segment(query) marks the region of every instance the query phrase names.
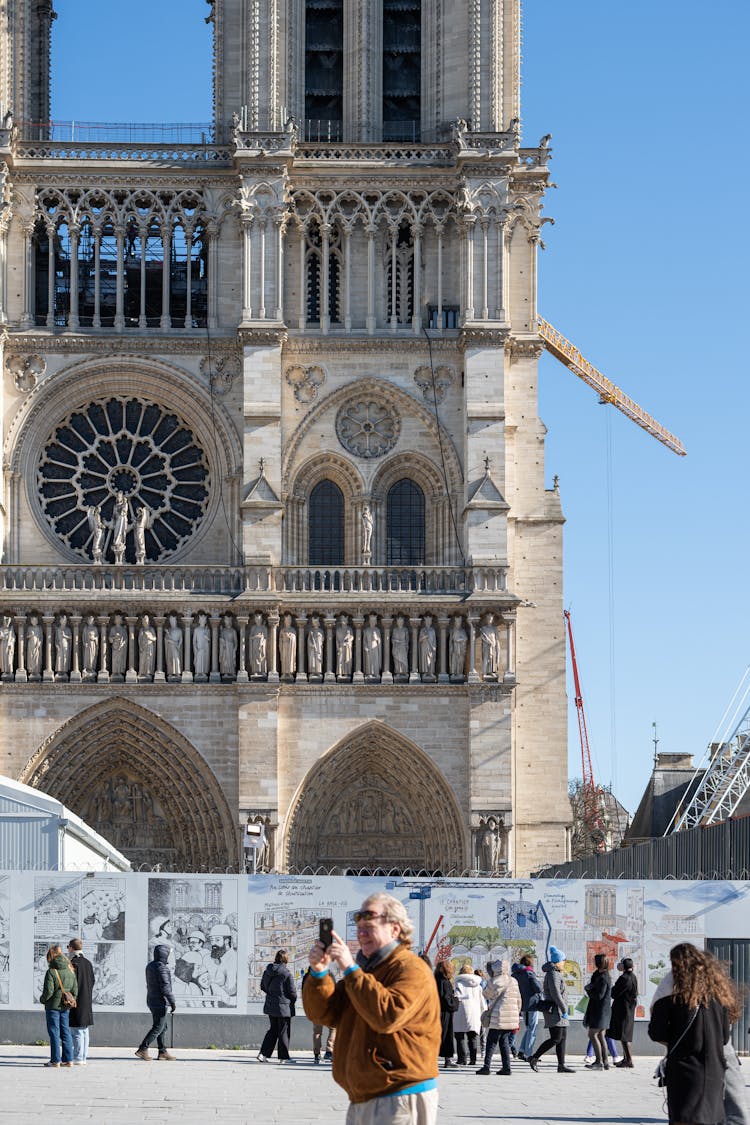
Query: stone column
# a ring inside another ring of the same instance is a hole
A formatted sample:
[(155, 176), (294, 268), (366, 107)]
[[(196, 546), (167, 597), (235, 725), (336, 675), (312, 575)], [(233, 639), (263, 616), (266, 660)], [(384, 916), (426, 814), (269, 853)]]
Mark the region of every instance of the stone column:
[(26, 218), (22, 219), (23, 243), (23, 307), (21, 323), (21, 328), (28, 329), (33, 327), (33, 319), (31, 311), (32, 303), (33, 257), (32, 250), (35, 221), (33, 216), (31, 219)]
[(241, 220), (243, 235), (244, 260), (243, 281), (243, 322), (252, 320), (252, 232), (253, 216), (243, 212)]
[(296, 617), (297, 633), (297, 669), (295, 678), (296, 682), (306, 682), (308, 679), (305, 669), (305, 658), (306, 654), (305, 635), (305, 626), (307, 621), (307, 617), (305, 613), (298, 613)]
[(135, 667), (135, 626), (138, 619), (132, 615), (125, 618), (128, 631), (128, 664), (125, 677), (125, 683), (138, 683), (138, 676)]
[(284, 301), (284, 264), (285, 260), (284, 249), (284, 239), (286, 227), (286, 217), (282, 211), (274, 216), (274, 223), (276, 230), (276, 320), (283, 321), (284, 317), (283, 309)]
[(110, 679), (107, 663), (107, 636), (109, 620), (108, 616), (104, 615), (97, 616), (97, 622), (99, 626), (100, 642), (100, 647), (99, 658), (100, 656), (99, 670), (97, 676), (97, 682), (108, 683)]
[(392, 616), (382, 616), (381, 621), (383, 633), (382, 664), (382, 670), (381, 683), (386, 684), (393, 684), (393, 675), (390, 668), (391, 654), (391, 638)]
[(239, 633), (238, 641), (239, 651), (239, 661), (238, 670), (236, 678), (237, 683), (249, 683), (249, 675), (246, 666), (246, 632), (249, 620), (249, 617), (238, 617), (237, 621)]
[(467, 615), (467, 622), (469, 635), (468, 642), (469, 668), (467, 680), (468, 683), (480, 683), (480, 677), (476, 668), (476, 627), (478, 619), (476, 616)]
[(163, 634), (165, 619), (163, 615), (155, 617), (156, 632), (157, 636), (156, 643), (156, 649), (155, 668), (153, 680), (154, 683), (166, 683), (166, 678), (164, 667)]
[(330, 615), (326, 615), (324, 621), (326, 633), (326, 660), (324, 678), (324, 682), (336, 683), (334, 647), (334, 637), (335, 617)]
[(181, 683), (192, 683), (194, 678), (191, 669), (191, 628), (192, 618), (189, 614), (185, 614), (183, 620), (183, 631), (184, 635), (183, 644), (183, 669), (181, 679)]
[(172, 231), (168, 220), (162, 230), (163, 256), (162, 289), (162, 307), (160, 325), (161, 329), (169, 329), (171, 325), (170, 299)]
[(42, 618), (44, 629), (44, 668), (42, 678), (43, 682), (54, 682), (54, 672), (52, 662), (52, 628), (54, 621), (54, 617), (46, 615)]
[(323, 222), (319, 228), (321, 236), (321, 279), (320, 302), (320, 330), (322, 335), (328, 334), (330, 323), (329, 300), (329, 258), (331, 225)]
[(268, 683), (279, 683), (280, 679), (278, 669), (278, 635), (279, 617), (278, 613), (269, 613), (267, 618), (268, 634), (267, 656), (268, 668)]
[(208, 304), (207, 317), (209, 329), (218, 327), (218, 239), (219, 229), (218, 224), (214, 219), (206, 224), (206, 231), (208, 238)]
[(221, 676), (219, 670), (219, 629), (221, 617), (212, 616), (210, 620), (211, 634), (211, 666), (209, 678), (209, 682), (216, 683), (221, 683)]
[(82, 679), (79, 660), (79, 637), (81, 618), (81, 614), (74, 614), (70, 616), (70, 621), (72, 628), (72, 637), (71, 668), (69, 676), (69, 682), (74, 683), (80, 683)]
[(48, 328), (54, 328), (55, 324), (55, 286), (56, 280), (55, 257), (56, 229), (54, 225), (47, 225), (46, 230), (48, 241), (48, 310), (46, 318), (46, 324)]
[(125, 326), (124, 313), (124, 246), (125, 232), (119, 225), (116, 229), (117, 260), (116, 275), (116, 292), (115, 331), (122, 332)]
[(413, 309), (412, 324), (414, 335), (420, 335), (422, 328), (421, 289), (421, 262), (422, 228), (421, 224), (417, 223), (412, 227), (414, 252), (413, 263)]
[(101, 299), (101, 229), (97, 226), (95, 230), (94, 243), (94, 306), (92, 323), (92, 327), (97, 328), (101, 328), (101, 313), (100, 311)]
[(502, 679), (506, 682), (515, 682), (516, 677), (515, 670), (515, 635), (516, 615), (513, 613), (505, 613), (501, 615), (506, 627), (506, 650), (507, 660), (506, 669)]
[(447, 660), (447, 631), (449, 624), (449, 618), (445, 617), (438, 617), (439, 633), (439, 655), (438, 676), (437, 678), (439, 683), (448, 683), (450, 679)]
[(421, 617), (409, 617), (409, 623), (411, 631), (411, 642), (410, 646), (411, 666), (409, 678), (409, 683), (417, 683), (421, 682), (421, 676), (419, 670), (419, 658), (418, 631), (421, 624)]
[(79, 240), (79, 228), (74, 223), (69, 226), (70, 250), (70, 260), (69, 264), (70, 274), (69, 278), (70, 290), (70, 301), (68, 323), (68, 328), (76, 330), (80, 327), (79, 316), (78, 256)]
[(192, 230), (185, 230), (186, 246), (186, 309), (184, 321), (184, 328), (193, 328), (192, 315)]
[(266, 235), (268, 218), (266, 213), (261, 216), (259, 225), (260, 235), (259, 272), (259, 288), (260, 292), (259, 301), (258, 319), (262, 320), (266, 318)]
[(351, 230), (348, 225), (344, 227), (343, 235), (344, 243), (344, 276), (345, 280), (344, 297), (344, 326), (346, 331), (350, 331), (352, 323), (351, 316), (351, 282), (352, 278), (351, 263)]
[(375, 304), (376, 281), (375, 272), (375, 239), (377, 231), (375, 226), (368, 226), (367, 231), (367, 305), (366, 328), (368, 335), (374, 335), (376, 327)]
[(28, 682), (28, 676), (25, 667), (25, 636), (26, 616), (16, 616), (15, 621), (17, 628), (17, 665), (15, 675), (15, 682)]
[(355, 631), (354, 658), (354, 665), (352, 683), (364, 683), (364, 677), (362, 669), (362, 629), (364, 622), (364, 618), (360, 614), (353, 617), (353, 623)]
[(148, 230), (147, 226), (139, 226), (140, 250), (140, 280), (139, 303), (139, 327), (144, 328), (148, 327), (146, 308), (146, 279), (147, 269), (146, 262), (147, 234)]

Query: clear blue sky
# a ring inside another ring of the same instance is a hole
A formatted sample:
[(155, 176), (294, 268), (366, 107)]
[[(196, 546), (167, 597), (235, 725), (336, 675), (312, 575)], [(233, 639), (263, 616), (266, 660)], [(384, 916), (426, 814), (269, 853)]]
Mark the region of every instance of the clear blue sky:
[[(552, 132), (552, 176), (559, 186), (547, 198), (546, 250), (540, 259), (540, 310), (616, 383), (686, 443), (689, 457), (679, 459), (608, 406), (546, 354), (541, 361), (540, 409), (547, 426), (547, 484), (558, 473), (565, 515), (565, 605), (571, 608), (597, 779), (612, 785), (632, 812), (650, 776), (652, 722), (657, 721), (661, 751), (691, 751), (699, 760), (748, 662), (748, 518), (744, 487), (750, 395), (741, 331), (747, 321), (748, 173), (746, 46), (750, 38), (750, 6), (743, 0), (716, 0), (709, 13), (700, 0), (526, 0), (524, 8), (523, 123), (526, 144)], [(59, 17), (53, 28), (53, 116), (58, 119), (118, 121), (210, 121), (210, 42), (206, 0), (129, 0), (125, 23), (120, 6), (93, 0), (56, 0)], [(580, 774), (580, 754), (571, 688), (570, 775)]]

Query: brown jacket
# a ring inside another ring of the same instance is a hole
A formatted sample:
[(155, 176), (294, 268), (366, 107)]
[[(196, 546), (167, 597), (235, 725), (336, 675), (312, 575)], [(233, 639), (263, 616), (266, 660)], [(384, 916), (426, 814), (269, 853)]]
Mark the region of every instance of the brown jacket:
[(338, 1028), (332, 1068), (334, 1080), (344, 1088), (352, 1103), (360, 1103), (438, 1076), (438, 1055), (441, 1039), (439, 1000), (432, 973), (426, 963), (401, 944), (380, 964), (369, 973), (359, 969), (347, 975), (335, 985), (330, 973), (319, 979), (309, 974), (304, 979), (302, 996), (305, 1013), (312, 1022)]

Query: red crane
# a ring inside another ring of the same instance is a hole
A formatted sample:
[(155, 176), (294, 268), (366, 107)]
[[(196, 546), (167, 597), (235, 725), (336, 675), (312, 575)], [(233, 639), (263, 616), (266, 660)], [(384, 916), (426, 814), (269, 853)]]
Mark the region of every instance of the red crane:
[(597, 852), (605, 850), (605, 840), (606, 834), (601, 811), (601, 789), (595, 783), (583, 700), (572, 630), (570, 611), (564, 611), (567, 628), (575, 690), (575, 703), (577, 715), (581, 748), (583, 813), (584, 826)]

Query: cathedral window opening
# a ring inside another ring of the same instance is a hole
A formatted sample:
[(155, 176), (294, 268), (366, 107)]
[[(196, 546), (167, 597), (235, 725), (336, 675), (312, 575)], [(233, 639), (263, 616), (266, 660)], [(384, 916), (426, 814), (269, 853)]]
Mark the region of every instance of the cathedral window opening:
[(413, 235), (408, 223), (402, 222), (397, 229), (392, 231), (386, 276), (388, 296), (387, 314), (391, 327), (410, 324), (414, 313), (414, 244)]
[(386, 525), (387, 539), (387, 564), (395, 566), (403, 565), (412, 566), (425, 565), (425, 500), (423, 491), (415, 482), (408, 478), (403, 478), (395, 483), (388, 492)]
[(383, 141), (420, 141), (421, 115), (421, 0), (383, 0), (383, 61), (382, 84), (383, 112)]
[(306, 139), (319, 142), (337, 142), (342, 140), (343, 104), (343, 0), (306, 0), (305, 9), (305, 131)]
[(340, 298), (342, 267), (341, 236), (337, 227), (321, 227), (315, 222), (307, 231), (306, 270), (306, 318), (308, 323), (327, 327), (331, 324), (339, 324), (341, 319)]
[(308, 566), (344, 566), (344, 498), (340, 488), (332, 480), (324, 479), (315, 486), (311, 492), (309, 504), (308, 545)]

